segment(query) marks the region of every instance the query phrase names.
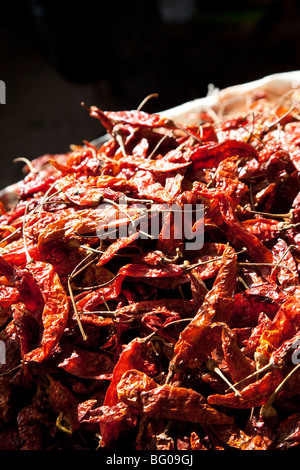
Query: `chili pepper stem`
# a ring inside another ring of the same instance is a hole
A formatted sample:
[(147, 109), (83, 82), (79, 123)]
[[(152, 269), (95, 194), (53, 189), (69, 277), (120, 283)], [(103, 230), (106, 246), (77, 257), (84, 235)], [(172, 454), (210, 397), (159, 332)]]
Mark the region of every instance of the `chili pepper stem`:
[(293, 209), (292, 209), (287, 213), (281, 213), (275, 214), (277, 213), (271, 213), (263, 212), (247, 209), (247, 212), (268, 217), (275, 218), (291, 218), (293, 214)]
[(209, 359), (206, 364), (207, 368), (211, 371), (215, 372), (235, 393), (236, 395), (240, 397), (242, 396), (241, 394), (235, 387), (227, 378), (223, 373), (219, 367), (216, 361), (212, 359)]
[(167, 138), (171, 135), (172, 135), (173, 131), (172, 129), (171, 131), (164, 135), (159, 141), (147, 158), (150, 160), (154, 155), (160, 146), (163, 142)]
[[(115, 202), (111, 200), (105, 198), (104, 197), (103, 202), (110, 204), (111, 204), (116, 207), (124, 213), (128, 218), (132, 224), (133, 228), (135, 226), (135, 222), (134, 221), (127, 211), (121, 206), (123, 205), (118, 204)], [(140, 229), (140, 233), (146, 236), (151, 239), (154, 239), (154, 236), (151, 235), (141, 230)]]
[(62, 411), (59, 414), (58, 419), (57, 417), (56, 424), (57, 428), (64, 432), (68, 434), (72, 434), (72, 430), (67, 428), (62, 424), (64, 417), (64, 415)]
[(111, 134), (114, 139), (116, 140), (120, 147), (123, 155), (125, 158), (127, 155), (126, 150), (124, 144), (121, 133), (121, 130), (117, 128), (116, 130), (116, 127), (118, 126), (115, 126)]
[[(46, 203), (47, 199), (50, 198), (50, 194), (51, 192), (55, 187), (57, 183), (57, 181), (55, 181), (49, 188), (46, 192), (42, 200), (41, 204), (39, 208), (39, 217), (41, 217), (41, 212), (45, 203)], [(57, 194), (61, 192), (62, 191), (58, 191), (54, 194)], [(51, 198), (53, 196), (52, 194)]]
[(28, 204), (26, 204), (22, 227), (22, 234), (24, 245), (25, 252), (26, 256), (26, 264), (28, 264), (34, 261), (30, 255), (28, 250), (26, 238), (25, 228), (26, 224), (27, 212), (28, 208)]
[(149, 100), (153, 98), (158, 98), (159, 96), (159, 94), (157, 93), (154, 93), (147, 95), (142, 101), (137, 108), (137, 111), (140, 111)]
[(290, 271), (293, 276), (296, 274), (288, 267), (278, 263), (261, 263), (243, 262), (238, 262), (237, 264), (240, 266), (268, 266), (277, 268), (279, 267), (287, 270)]
[(295, 109), (295, 106), (293, 105), (282, 115), (275, 121), (271, 123), (266, 125), (269, 131), (271, 129), (278, 124), (287, 116)]
[(31, 161), (24, 157), (18, 157), (13, 160), (14, 164), (16, 162), (21, 162), (21, 161), (25, 163), (28, 167), (31, 173), (39, 174), (37, 173), (39, 173), (37, 169), (35, 168), (34, 167)]
[[(215, 261), (223, 259), (222, 258), (222, 256), (218, 256), (220, 257), (213, 258), (209, 260), (204, 261), (190, 265), (189, 264), (188, 262), (183, 262), (185, 263), (181, 266), (187, 271), (189, 271), (199, 266), (205, 265)], [(236, 255), (242, 254), (246, 252), (247, 250), (248, 249), (244, 248), (242, 250), (236, 253)], [(240, 263), (238, 264), (242, 264), (244, 263)]]
[(196, 141), (201, 144), (203, 144), (203, 141), (195, 135), (190, 132), (182, 126), (177, 123), (175, 123), (172, 121), (171, 121), (175, 128), (184, 132), (194, 139)]
[(77, 323), (81, 334), (84, 341), (88, 340), (87, 339), (87, 337), (82, 326), (79, 314), (74, 297), (71, 285), (70, 275), (68, 278), (67, 284), (68, 282), (68, 288), (74, 311), (76, 318)]
[(257, 369), (256, 371), (237, 382), (235, 382), (234, 387), (238, 386), (244, 382), (249, 380), (255, 377), (257, 377), (257, 375), (270, 370), (277, 368), (276, 364), (271, 360), (270, 362), (261, 368)]

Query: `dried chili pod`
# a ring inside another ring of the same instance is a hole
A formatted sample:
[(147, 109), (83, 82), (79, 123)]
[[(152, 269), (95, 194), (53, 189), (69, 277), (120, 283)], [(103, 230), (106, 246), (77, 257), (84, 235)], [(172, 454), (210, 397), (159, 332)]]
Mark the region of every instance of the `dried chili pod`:
[(129, 124), (138, 128), (145, 127), (155, 128), (156, 127), (164, 127), (171, 128), (172, 124), (170, 120), (164, 117), (157, 114), (149, 114), (143, 111), (138, 110), (122, 111), (103, 111), (95, 106), (90, 106), (90, 114), (91, 116), (99, 119), (101, 123), (107, 130), (110, 134), (112, 132), (115, 125), (118, 124)]
[(200, 394), (191, 389), (173, 386), (169, 384), (158, 386), (145, 374), (135, 370), (128, 370), (122, 377), (117, 386), (117, 391), (119, 399), (132, 407), (136, 408), (140, 414), (158, 418), (173, 419), (202, 424), (205, 425), (214, 424), (218, 425), (231, 423), (233, 419), (211, 407), (207, 404), (205, 398)]
[(244, 354), (237, 344), (235, 335), (233, 331), (228, 328), (224, 327), (222, 331), (222, 349), (224, 356), (224, 361), (231, 377), (234, 382), (238, 382), (254, 372), (255, 370), (255, 363), (248, 358)]
[(170, 367), (175, 369), (186, 366), (191, 367), (198, 367), (201, 362), (206, 359), (209, 353), (214, 349), (221, 339), (222, 326), (222, 322), (229, 322), (231, 315), (234, 295), (236, 287), (236, 253), (228, 244), (224, 250), (222, 260), (222, 265), (216, 278), (212, 289), (208, 291), (202, 304), (199, 310), (193, 319), (184, 329), (180, 334), (179, 338), (174, 348), (174, 357), (171, 363)]
[(227, 235), (228, 239), (234, 246), (241, 247), (246, 247), (248, 253), (255, 262), (262, 263), (274, 263), (274, 258), (271, 251), (254, 235), (245, 228), (238, 219), (236, 213), (233, 208), (233, 204), (228, 196), (219, 193), (218, 198), (220, 211), (224, 222), (228, 228)]
[(85, 350), (77, 346), (64, 342), (59, 348), (59, 352), (55, 354), (55, 362), (57, 362), (57, 367), (77, 377), (96, 380), (110, 380), (114, 365), (114, 361), (110, 357), (103, 353), (100, 353), (95, 351)]
[(22, 268), (13, 265), (7, 261), (0, 257), (0, 271), (10, 282), (14, 284), (19, 293), (22, 300), (26, 306), (29, 312), (36, 320), (39, 324), (41, 321), (41, 316), (45, 303), (44, 298), (42, 294), (41, 289), (38, 283), (28, 268)]
[(300, 413), (296, 412), (290, 416), (280, 422), (277, 429), (277, 437), (275, 441), (271, 447), (272, 450), (288, 450), (300, 444)]
[(266, 364), (269, 360), (272, 353), (281, 346), (284, 341), (290, 339), (298, 332), (300, 327), (299, 306), (299, 295), (295, 294), (285, 301), (280, 307), (271, 323), (261, 334), (258, 345), (255, 352), (256, 358), (260, 365)]
[(251, 408), (261, 406), (265, 404), (278, 385), (280, 384), (284, 377), (284, 373), (277, 369), (267, 373), (261, 378), (250, 384), (241, 390), (239, 396), (234, 392), (223, 395), (221, 394), (210, 395), (207, 399), (209, 404), (212, 405), (225, 406), (225, 407), (241, 409), (246, 408)]
[(61, 430), (66, 433), (71, 434), (77, 429), (79, 428), (78, 413), (78, 401), (68, 388), (58, 381), (50, 377), (50, 385), (48, 389), (49, 401), (52, 408), (54, 412), (58, 414), (56, 422), (56, 426)]
[[(151, 356), (148, 345), (148, 341), (142, 339), (137, 337), (131, 341), (131, 342), (124, 346), (121, 354), (114, 368), (111, 382), (106, 393), (103, 405), (105, 406), (112, 407), (118, 405), (119, 401), (117, 390), (117, 386), (126, 370), (135, 369), (139, 370), (153, 376), (157, 371), (156, 363)], [(102, 445), (105, 446), (111, 439), (115, 439), (119, 434), (121, 427), (115, 424), (103, 423), (100, 427), (102, 439)]]
[(24, 361), (33, 361), (40, 362), (48, 358), (58, 343), (64, 332), (69, 316), (69, 302), (68, 297), (55, 270), (51, 264), (42, 262), (29, 264), (31, 272), (39, 286), (44, 300), (44, 307), (42, 313), (42, 335), (39, 347), (27, 353), (24, 357)]

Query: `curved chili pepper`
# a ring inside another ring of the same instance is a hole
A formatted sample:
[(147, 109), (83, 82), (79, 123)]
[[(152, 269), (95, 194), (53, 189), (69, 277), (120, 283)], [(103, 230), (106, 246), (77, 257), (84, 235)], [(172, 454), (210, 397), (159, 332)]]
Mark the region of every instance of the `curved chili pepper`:
[(14, 266), (2, 258), (0, 256), (0, 271), (10, 282), (14, 284), (19, 293), (22, 300), (26, 306), (30, 314), (40, 323), (41, 321), (40, 317), (44, 307), (45, 302), (39, 285), (30, 270), (31, 269), (21, 268), (17, 266)]
[(232, 206), (230, 199), (224, 195), (218, 194), (218, 200), (221, 214), (224, 222), (228, 226), (227, 236), (234, 245), (240, 245), (241, 243), (247, 248), (247, 252), (250, 254), (251, 258), (259, 263), (273, 263), (274, 259), (270, 250), (254, 235), (250, 232), (240, 223)]
[(242, 351), (237, 344), (236, 340), (236, 336), (233, 331), (228, 328), (223, 328), (222, 333), (222, 348), (224, 356), (224, 361), (228, 371), (233, 381), (234, 382), (238, 382), (254, 372), (255, 370), (255, 363), (245, 356)]
[(109, 247), (101, 257), (97, 263), (97, 266), (102, 266), (108, 262), (119, 250), (129, 245), (135, 241), (138, 237), (139, 236), (139, 232), (135, 232), (137, 233), (133, 233), (130, 237), (122, 238), (111, 244)]

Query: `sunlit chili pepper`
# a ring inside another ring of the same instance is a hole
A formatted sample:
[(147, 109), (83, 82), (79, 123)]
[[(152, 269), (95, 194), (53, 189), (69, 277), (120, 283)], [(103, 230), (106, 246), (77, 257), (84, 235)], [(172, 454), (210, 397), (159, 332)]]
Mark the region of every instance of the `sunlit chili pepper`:
[(181, 333), (179, 339), (175, 345), (174, 350), (175, 354), (170, 367), (176, 369), (179, 367), (197, 367), (217, 345), (221, 339), (222, 327), (221, 322), (226, 322), (230, 320), (233, 297), (236, 287), (236, 253), (230, 246), (226, 246), (223, 253), (222, 265), (216, 278), (213, 287), (206, 295), (203, 303), (199, 310), (193, 319), (184, 329)]
[(52, 265), (47, 263), (40, 262), (30, 264), (29, 267), (31, 273), (38, 284), (44, 300), (44, 306), (41, 319), (43, 327), (40, 345), (35, 349), (27, 353), (24, 357), (24, 361), (34, 361), (39, 362), (48, 358), (54, 350), (63, 334), (69, 318), (69, 302), (67, 294), (62, 286), (59, 278), (54, 270)]

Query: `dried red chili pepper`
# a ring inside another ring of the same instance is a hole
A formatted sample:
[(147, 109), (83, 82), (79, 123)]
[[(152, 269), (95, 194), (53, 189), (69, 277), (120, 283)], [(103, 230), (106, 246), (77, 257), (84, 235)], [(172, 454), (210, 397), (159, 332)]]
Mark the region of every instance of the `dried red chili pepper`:
[(137, 233), (134, 233), (128, 237), (119, 239), (110, 245), (109, 247), (101, 257), (97, 263), (97, 266), (102, 266), (108, 262), (119, 250), (129, 245), (135, 241), (139, 236), (139, 232), (135, 232)]
[(44, 300), (44, 306), (41, 319), (43, 327), (42, 336), (39, 347), (27, 353), (24, 357), (24, 361), (34, 361), (39, 362), (48, 358), (58, 343), (63, 333), (68, 321), (69, 315), (69, 302), (68, 297), (62, 285), (58, 276), (54, 270), (52, 265), (47, 263), (40, 262), (28, 265), (31, 273), (38, 284)]
[(137, 409), (140, 414), (145, 414), (155, 418), (161, 417), (168, 419), (175, 419), (204, 424), (215, 424), (220, 425), (232, 422), (232, 418), (208, 406), (204, 397), (193, 390), (166, 384), (159, 386), (151, 379), (144, 374), (135, 370), (128, 370), (122, 377), (117, 386), (117, 391), (119, 399), (132, 407)]
[(81, 348), (70, 344), (65, 343), (60, 346), (58, 351), (55, 354), (55, 361), (58, 367), (75, 376), (87, 379), (100, 380), (108, 380), (111, 378), (111, 374), (113, 370), (114, 362), (110, 357), (105, 354), (87, 350)]
[[(292, 89), (278, 105), (270, 99), (267, 92), (252, 94), (241, 112), (232, 112), (234, 103), (226, 103), (219, 114), (218, 107), (197, 113), (189, 123), (181, 124), (157, 114), (151, 115), (138, 110), (116, 112), (88, 109), (112, 136), (98, 148), (88, 141), (61, 155), (45, 155), (27, 163), (27, 175), (17, 188), (19, 199), (11, 209), (1, 206), (0, 227), (1, 242), (0, 263), (0, 336), (6, 351), (6, 364), (0, 364), (0, 419), (6, 430), (0, 448), (91, 447), (99, 442), (104, 449), (124, 443), (129, 448), (175, 450), (235, 449), (242, 450), (291, 448), (298, 444), (296, 401), (299, 390), (299, 371), (293, 354), (299, 338), (298, 302), (299, 286), (299, 136), (297, 90)], [(145, 222), (153, 222), (156, 215), (149, 204), (156, 202), (157, 213), (167, 205), (204, 204), (204, 216), (193, 222), (195, 236), (204, 229), (204, 243), (201, 249), (189, 250), (175, 218), (163, 211), (159, 237), (153, 237), (140, 218), (139, 205), (146, 202)], [(116, 235), (131, 227), (137, 230), (117, 239)], [(251, 419), (246, 422), (246, 409), (251, 409)], [(101, 229), (107, 236), (98, 240)], [(227, 393), (227, 385), (235, 392)]]
[(255, 363), (245, 356), (242, 351), (237, 344), (235, 335), (233, 331), (229, 330), (229, 328), (223, 328), (222, 333), (222, 348), (224, 356), (224, 361), (226, 365), (228, 371), (233, 382), (238, 382), (254, 372), (255, 370)]
[[(136, 369), (149, 374), (154, 375), (157, 370), (155, 362), (149, 353), (148, 342), (140, 338), (136, 338), (124, 346), (121, 354), (114, 368), (111, 382), (106, 393), (103, 405), (111, 407), (116, 406), (119, 402), (117, 390), (117, 386), (125, 372), (131, 369)], [(104, 445), (112, 439), (116, 438), (121, 430), (120, 426), (111, 426), (105, 424), (101, 425), (102, 445)]]
[(217, 167), (220, 162), (228, 158), (237, 156), (242, 157), (253, 157), (257, 158), (257, 153), (255, 149), (250, 145), (246, 143), (234, 140), (227, 140), (223, 142), (212, 142), (202, 145), (198, 145), (191, 149), (191, 153), (190, 158), (193, 163), (192, 167), (194, 171), (204, 168)]
[(226, 322), (230, 321), (231, 307), (236, 286), (236, 253), (230, 246), (226, 246), (223, 253), (222, 261), (222, 265), (216, 278), (213, 287), (206, 295), (203, 303), (199, 310), (193, 319), (184, 329), (181, 333), (179, 339), (174, 347), (174, 357), (171, 364), (171, 368), (177, 369), (179, 367), (198, 367), (199, 363), (206, 359), (208, 355), (217, 345), (221, 339), (222, 325), (220, 322)]
[(299, 295), (297, 294), (292, 296), (282, 304), (271, 323), (262, 333), (259, 340), (259, 343), (256, 349), (256, 359), (261, 364), (267, 363), (274, 350), (278, 348), (284, 341), (289, 339), (294, 336), (295, 333), (299, 331)]
[(240, 248), (240, 244), (247, 248), (247, 251), (253, 260), (259, 263), (273, 263), (274, 259), (270, 250), (254, 235), (245, 228), (243, 226), (239, 221), (234, 210), (230, 199), (224, 195), (219, 194), (218, 199), (221, 214), (224, 222), (228, 226), (227, 237), (232, 243)]
[(276, 369), (267, 373), (263, 377), (248, 385), (240, 391), (240, 396), (234, 392), (223, 395), (219, 394), (211, 395), (207, 398), (209, 404), (234, 408), (250, 408), (264, 405), (269, 397), (278, 385), (280, 384), (284, 377), (282, 371)]

